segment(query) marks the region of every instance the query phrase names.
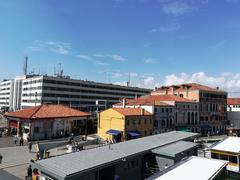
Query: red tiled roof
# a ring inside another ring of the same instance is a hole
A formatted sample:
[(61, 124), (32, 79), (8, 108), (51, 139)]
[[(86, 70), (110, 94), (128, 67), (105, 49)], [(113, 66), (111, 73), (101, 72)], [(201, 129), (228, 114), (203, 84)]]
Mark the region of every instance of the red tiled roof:
[(145, 110), (141, 108), (111, 108), (114, 110), (124, 115), (125, 116), (143, 116), (141, 115), (146, 116), (151, 116), (152, 114)]
[(227, 100), (227, 104), (230, 105), (240, 105), (240, 98), (228, 98)]
[(209, 91), (220, 92), (222, 91), (216, 88), (214, 88), (207, 86), (195, 83), (189, 83), (180, 85), (181, 87), (176, 90), (179, 91), (184, 90), (183, 85), (184, 87), (184, 85), (189, 87), (189, 90), (198, 90)]
[(41, 119), (45, 118), (48, 119), (55, 118), (74, 117), (80, 117), (89, 116), (90, 114), (71, 108), (62, 105), (44, 104), (42, 105), (28, 108), (14, 112), (5, 113), (5, 116), (10, 117), (22, 118), (29, 119)]
[[(126, 99), (126, 105), (131, 106), (137, 105), (141, 105), (164, 106), (173, 106), (168, 104), (167, 105), (166, 101), (170, 101), (181, 102), (195, 103), (196, 102), (188, 99), (173, 95), (147, 95), (149, 96), (145, 96), (135, 99)], [(122, 106), (123, 104), (122, 102), (114, 105), (115, 106)]]
[(187, 84), (174, 85), (170, 86), (166, 86), (158, 89), (157, 91), (164, 91), (164, 87), (165, 88), (175, 87), (175, 91), (182, 91), (186, 90), (186, 87), (188, 87), (188, 90), (200, 90), (205, 91), (220, 92), (225, 92), (216, 88), (214, 88), (207, 86), (195, 83), (185, 83)]

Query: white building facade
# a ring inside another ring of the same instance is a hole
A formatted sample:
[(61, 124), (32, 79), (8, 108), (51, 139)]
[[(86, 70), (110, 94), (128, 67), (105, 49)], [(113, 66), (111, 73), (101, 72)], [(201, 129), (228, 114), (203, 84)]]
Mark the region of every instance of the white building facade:
[(23, 75), (25, 76), (16, 76), (14, 79), (10, 80), (5, 80), (0, 83), (0, 110), (3, 111), (13, 111), (20, 110), (21, 108), (22, 89), (22, 81), (31, 76), (27, 76)]
[(3, 111), (8, 111), (12, 106), (13, 102), (13, 98), (12, 93), (13, 95), (14, 80), (5, 80), (0, 83), (0, 110)]
[[(2, 94), (0, 105), (1, 107), (7, 104), (6, 101), (9, 95), (13, 100), (12, 105), (9, 106), (9, 111), (13, 111), (30, 107), (36, 106), (44, 103), (59, 104), (63, 104), (67, 106), (77, 108), (82, 110), (91, 111), (105, 109), (118, 102), (123, 98), (133, 98), (144, 95), (149, 94), (151, 90), (142, 88), (109, 84), (105, 83), (101, 83), (90, 81), (79, 80), (71, 79), (68, 77), (56, 77), (44, 75), (34, 75), (30, 76), (26, 76), (18, 77), (11, 81), (10, 86), (8, 82), (3, 84), (2, 89), (0, 91), (0, 95)], [(96, 106), (96, 101), (99, 102), (105, 102), (103, 103), (98, 103)]]
[(227, 111), (228, 115), (227, 115), (230, 127), (235, 128), (240, 128), (240, 98), (228, 98), (227, 103)]

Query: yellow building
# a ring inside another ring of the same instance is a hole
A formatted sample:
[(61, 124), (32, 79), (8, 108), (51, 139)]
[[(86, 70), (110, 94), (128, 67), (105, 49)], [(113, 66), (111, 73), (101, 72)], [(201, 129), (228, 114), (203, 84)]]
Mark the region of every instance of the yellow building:
[(141, 108), (111, 108), (109, 109), (104, 111), (100, 113), (98, 120), (98, 135), (102, 138), (106, 140), (112, 140), (116, 142), (124, 141), (140, 137), (147, 136), (152, 134), (153, 126), (153, 118), (152, 114), (145, 110)]

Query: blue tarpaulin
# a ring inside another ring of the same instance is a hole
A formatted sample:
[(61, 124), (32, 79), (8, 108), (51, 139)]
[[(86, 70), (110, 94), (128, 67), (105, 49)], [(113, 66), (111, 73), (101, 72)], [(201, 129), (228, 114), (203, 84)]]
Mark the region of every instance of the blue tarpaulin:
[(106, 134), (115, 135), (117, 135), (121, 133), (122, 131), (111, 129), (107, 131)]
[(140, 135), (142, 134), (138, 131), (129, 131), (128, 134), (134, 137), (142, 136)]
[(201, 125), (201, 127), (202, 129), (211, 130), (212, 128), (210, 125), (206, 124), (205, 125)]

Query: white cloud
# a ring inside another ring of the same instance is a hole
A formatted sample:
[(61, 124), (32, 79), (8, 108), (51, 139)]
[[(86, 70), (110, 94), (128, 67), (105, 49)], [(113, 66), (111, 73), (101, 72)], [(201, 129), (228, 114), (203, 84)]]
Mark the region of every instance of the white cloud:
[(210, 47), (210, 50), (215, 51), (219, 50), (220, 49), (226, 44), (227, 40), (222, 40), (218, 42)]
[(120, 61), (124, 61), (127, 59), (119, 55), (113, 54), (114, 55), (109, 55), (107, 56), (113, 59), (113, 60)]
[(50, 41), (45, 43), (48, 47), (49, 50), (53, 52), (55, 52), (59, 54), (65, 55), (69, 54), (70, 48), (71, 48), (71, 44), (69, 43), (61, 42), (59, 41), (57, 42)]
[(153, 87), (155, 85), (155, 81), (154, 77), (146, 77), (145, 79), (144, 77), (143, 84), (145, 87)]
[(132, 77), (136, 77), (139, 75), (137, 73), (131, 72), (110, 72), (108, 73), (112, 76), (111, 77), (115, 78), (128, 77), (130, 76), (130, 79)]
[(151, 58), (146, 58), (145, 60), (144, 58), (144, 63), (147, 64), (151, 64), (155, 63), (155, 59)]
[(93, 63), (96, 65), (103, 66), (109, 66), (111, 64), (99, 61), (97, 61)]
[(114, 82), (113, 84), (124, 86), (128, 85), (127, 84), (127, 81), (121, 81), (123, 82), (118, 81), (120, 82)]
[(78, 57), (85, 60), (92, 61), (94, 59), (90, 56), (85, 54), (80, 54), (76, 56)]
[(49, 41), (45, 42), (37, 40), (34, 43), (34, 45), (26, 47), (26, 52), (31, 51), (36, 51), (34, 52), (41, 51), (50, 51), (58, 54), (67, 55), (70, 53), (71, 45), (71, 43), (67, 43), (58, 41)]
[(125, 61), (128, 60), (124, 57), (120, 55), (114, 54), (95, 54), (92, 56), (99, 58), (109, 58), (116, 61)]
[(165, 78), (165, 85), (169, 85), (186, 83), (195, 82), (193, 83), (198, 83), (212, 87), (219, 87), (224, 90), (228, 91), (230, 96), (235, 96), (236, 94), (232, 92), (238, 92), (239, 95), (240, 93), (240, 73), (237, 73), (225, 72), (218, 76), (210, 76), (208, 75), (204, 72), (196, 72), (198, 73), (188, 74), (184, 73), (167, 75)]
[(25, 49), (32, 51), (42, 51), (43, 49), (41, 47), (35, 46), (29, 46)]
[(165, 14), (178, 15), (183, 15), (183, 14), (191, 12), (196, 9), (191, 2), (191, 5), (188, 0), (188, 2), (186, 1), (175, 1), (173, 2), (165, 1), (160, 3), (162, 3), (162, 9)]

